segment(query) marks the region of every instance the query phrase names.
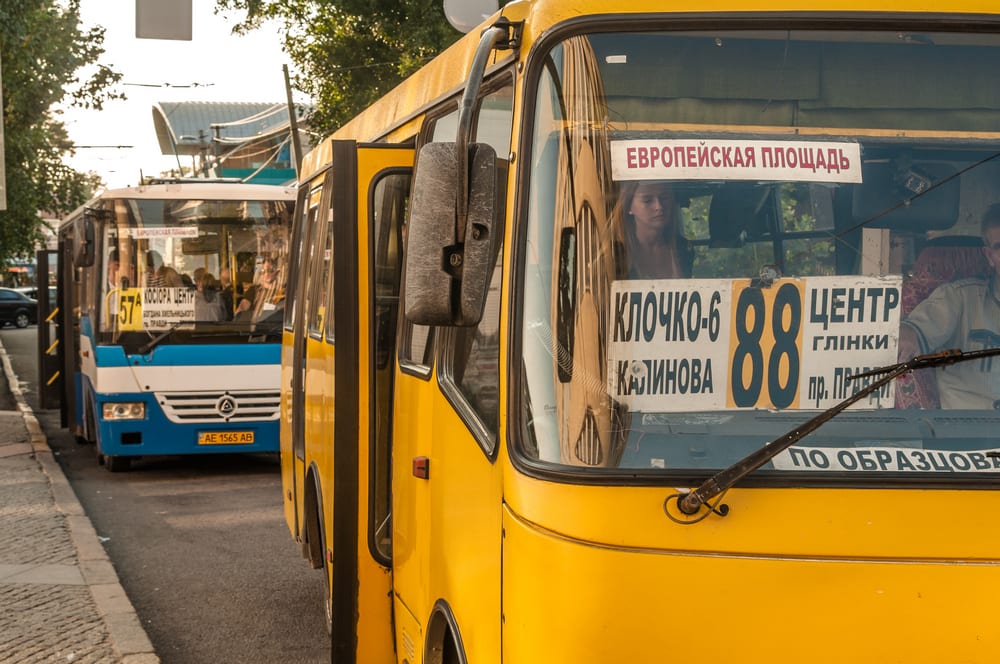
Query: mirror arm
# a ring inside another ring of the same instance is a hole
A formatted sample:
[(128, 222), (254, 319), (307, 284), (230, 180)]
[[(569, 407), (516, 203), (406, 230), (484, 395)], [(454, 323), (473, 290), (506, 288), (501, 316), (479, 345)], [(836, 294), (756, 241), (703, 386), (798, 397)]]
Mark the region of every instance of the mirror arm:
[(458, 185), (456, 195), (456, 237), (458, 245), (464, 243), (468, 216), (469, 194), (469, 146), (473, 129), (472, 125), (475, 105), (483, 79), (488, 58), (495, 48), (516, 48), (516, 38), (511, 36), (512, 24), (505, 18), (501, 17), (482, 33), (469, 71), (469, 75), (459, 107), (459, 116), (456, 141)]

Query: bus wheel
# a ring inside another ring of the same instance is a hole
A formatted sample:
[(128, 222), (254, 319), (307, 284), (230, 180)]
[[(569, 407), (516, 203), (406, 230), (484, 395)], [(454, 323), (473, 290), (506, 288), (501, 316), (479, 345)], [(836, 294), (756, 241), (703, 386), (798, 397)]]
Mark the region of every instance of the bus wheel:
[(445, 641), (442, 656), (442, 664), (458, 664), (462, 661), (459, 655), (457, 647), (450, 632)]
[(325, 563), (323, 567), (324, 579), (324, 587), (325, 597), (324, 601), (325, 609), (325, 620), (328, 635), (332, 635), (333, 605), (332, 592), (328, 567)]
[(102, 455), (104, 460), (104, 464), (107, 470), (113, 473), (122, 472), (127, 472), (131, 466), (131, 457), (127, 457), (110, 455)]

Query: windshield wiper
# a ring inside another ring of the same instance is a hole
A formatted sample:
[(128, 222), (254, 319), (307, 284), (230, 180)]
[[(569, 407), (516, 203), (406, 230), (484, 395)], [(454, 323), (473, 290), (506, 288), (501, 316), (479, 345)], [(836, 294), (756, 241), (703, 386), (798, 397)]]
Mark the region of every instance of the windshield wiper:
[(138, 353), (143, 355), (147, 354), (161, 342), (176, 331), (181, 325), (188, 323), (188, 321), (177, 321), (165, 330), (138, 349)]
[[(917, 370), (954, 364), (992, 356), (1000, 355), (1000, 347), (971, 351), (955, 349), (917, 356), (910, 360), (852, 376), (853, 379), (876, 376), (882, 376), (848, 398), (825, 410), (796, 428), (772, 441), (712, 476), (691, 492), (677, 494), (667, 499), (676, 498), (678, 510), (685, 515), (695, 515), (705, 504), (713, 512), (723, 516), (729, 512), (726, 506), (716, 508), (707, 502), (723, 493), (748, 474), (758, 469), (778, 454), (799, 441), (850, 406), (904, 374)], [(694, 523), (699, 520), (688, 520), (674, 519), (680, 523)]]

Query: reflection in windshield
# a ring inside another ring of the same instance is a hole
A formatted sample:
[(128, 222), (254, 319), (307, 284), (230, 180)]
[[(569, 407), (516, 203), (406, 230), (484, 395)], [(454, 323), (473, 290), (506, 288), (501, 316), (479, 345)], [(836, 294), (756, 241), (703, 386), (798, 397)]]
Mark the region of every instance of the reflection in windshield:
[(244, 338), (269, 320), (281, 320), (287, 277), (287, 245), (292, 201), (235, 201), (120, 199), (105, 203), (113, 213), (113, 222), (104, 226), (106, 281), (103, 289), (101, 331), (128, 345), (133, 336), (137, 346), (170, 330), (161, 343), (180, 338), (186, 343), (196, 343), (228, 333)]
[[(604, 34), (568, 38), (552, 49), (539, 77), (534, 119), (523, 288), (521, 405), (526, 455), (554, 466), (705, 472), (727, 467), (871, 383), (870, 370), (951, 347), (974, 351), (995, 347), (1000, 328), (997, 279), (992, 268), (1000, 253), (1000, 207), (991, 222), (991, 205), (1000, 201), (1000, 98), (966, 82), (987, 81), (1000, 61), (1000, 41), (993, 36), (941, 34), (917, 41), (898, 39), (899, 32), (847, 34), (797, 32), (776, 34), (748, 32)], [(986, 358), (955, 367), (930, 369), (879, 387), (836, 419), (762, 466), (769, 471), (872, 473), (994, 473), (1000, 398), (1000, 368)], [(908, 77), (927, 78), (944, 81), (938, 90), (899, 86)], [(969, 373), (969, 395), (952, 387)]]

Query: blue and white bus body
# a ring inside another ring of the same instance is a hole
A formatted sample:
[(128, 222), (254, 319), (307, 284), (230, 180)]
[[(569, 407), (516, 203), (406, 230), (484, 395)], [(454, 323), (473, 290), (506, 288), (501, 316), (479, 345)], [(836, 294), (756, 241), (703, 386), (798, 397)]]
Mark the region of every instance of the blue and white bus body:
[[(186, 182), (107, 191), (70, 216), (60, 228), (59, 325), (60, 353), (64, 376), (63, 421), (80, 439), (96, 443), (99, 457), (111, 471), (126, 470), (135, 457), (215, 453), (278, 452), (280, 341), (288, 233), (294, 202), (294, 190), (282, 187), (220, 183)], [(215, 275), (231, 275), (229, 288)]]
[[(159, 347), (146, 356), (126, 355), (120, 346), (95, 346), (84, 336), (84, 354), (93, 361), (83, 363), (78, 375), (85, 403), (93, 404), (93, 411), (87, 415), (94, 418), (101, 453), (106, 456), (142, 456), (238, 452), (278, 452), (279, 391), (275, 388), (280, 377), (280, 349), (271, 344), (243, 346), (225, 345), (207, 347), (173, 346)], [(117, 410), (127, 418), (130, 404), (142, 403), (144, 416), (140, 419), (108, 417), (106, 409)]]

